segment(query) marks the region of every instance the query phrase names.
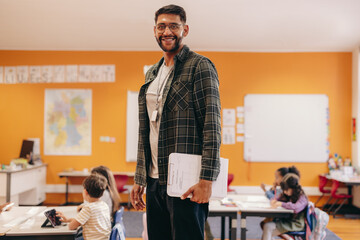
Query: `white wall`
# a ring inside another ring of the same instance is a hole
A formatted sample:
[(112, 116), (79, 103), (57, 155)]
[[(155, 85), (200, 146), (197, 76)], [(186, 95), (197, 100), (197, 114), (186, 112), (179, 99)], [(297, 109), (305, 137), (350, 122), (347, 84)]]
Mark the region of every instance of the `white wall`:
[(352, 141), (352, 159), (353, 165), (359, 172), (360, 170), (360, 155), (359, 142), (360, 134), (359, 136), (360, 130), (359, 132), (360, 126), (360, 111), (359, 107), (360, 107), (359, 89), (360, 85), (359, 72), (360, 67), (359, 54), (359, 47), (357, 47), (352, 53), (352, 117), (357, 119), (356, 120), (357, 124), (356, 129), (356, 134), (357, 138), (356, 141)]
[[(352, 117), (356, 119), (357, 123), (356, 130), (357, 140), (352, 142), (352, 159), (353, 165), (357, 170), (360, 174), (360, 149), (359, 145), (360, 141), (359, 142), (360, 134), (359, 136), (360, 121), (359, 123), (360, 117), (360, 100), (359, 96), (360, 90), (359, 92), (360, 82), (360, 77), (359, 70), (360, 72), (359, 50), (358, 46), (352, 53)], [(358, 207), (360, 207), (360, 187), (353, 187), (353, 204)]]

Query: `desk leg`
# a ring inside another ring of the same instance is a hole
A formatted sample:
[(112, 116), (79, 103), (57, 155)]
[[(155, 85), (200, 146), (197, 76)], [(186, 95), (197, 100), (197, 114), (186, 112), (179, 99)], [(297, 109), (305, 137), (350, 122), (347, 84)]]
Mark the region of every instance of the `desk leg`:
[(225, 217), (223, 216), (221, 216), (221, 240), (224, 240), (225, 238)]
[(240, 223), (241, 231), (241, 240), (246, 240), (246, 215), (245, 217), (242, 213), (241, 216), (241, 225)]
[(68, 197), (69, 185), (69, 181), (67, 175), (66, 177), (66, 185), (65, 200), (65, 204), (63, 205), (68, 205), (69, 201), (68, 203)]
[(229, 239), (234, 240), (236, 240), (237, 234), (237, 218), (235, 218), (231, 220), (231, 226), (230, 224), (231, 231), (231, 235), (230, 233)]
[(232, 233), (232, 217), (229, 216), (228, 218), (229, 220), (229, 239), (231, 240), (232, 238), (231, 239)]

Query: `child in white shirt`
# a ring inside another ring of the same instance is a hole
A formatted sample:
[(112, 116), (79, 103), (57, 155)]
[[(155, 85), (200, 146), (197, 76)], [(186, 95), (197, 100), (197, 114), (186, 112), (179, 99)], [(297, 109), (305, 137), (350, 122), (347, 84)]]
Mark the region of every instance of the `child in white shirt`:
[(81, 210), (75, 218), (68, 219), (63, 213), (57, 211), (57, 216), (59, 216), (61, 221), (69, 223), (69, 229), (73, 230), (77, 229), (81, 225), (83, 228), (83, 236), (85, 240), (108, 240), (110, 235), (111, 229), (111, 224), (108, 205), (100, 199), (103, 193), (107, 186), (107, 182), (106, 178), (100, 175), (96, 174), (92, 174), (84, 180), (83, 185), (83, 198), (88, 202), (83, 205)]

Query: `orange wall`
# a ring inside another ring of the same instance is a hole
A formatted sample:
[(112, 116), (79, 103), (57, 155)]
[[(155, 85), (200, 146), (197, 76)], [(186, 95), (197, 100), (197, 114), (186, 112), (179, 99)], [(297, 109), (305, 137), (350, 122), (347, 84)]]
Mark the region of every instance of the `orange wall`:
[[(44, 103), (44, 90), (48, 88), (89, 88), (93, 90), (92, 156), (43, 156), (44, 162), (48, 163), (47, 184), (65, 183), (63, 179), (59, 179), (57, 175), (62, 169), (72, 167), (78, 170), (85, 168), (90, 168), (101, 164), (109, 166), (113, 171), (134, 171), (136, 163), (129, 163), (125, 162), (126, 120), (126, 95), (128, 90), (138, 90), (144, 81), (143, 66), (155, 63), (161, 56), (161, 52), (93, 52), (49, 51), (0, 51), (0, 66), (33, 65), (88, 64), (116, 64), (116, 83), (38, 84), (22, 84), (10, 85), (0, 84), (0, 163), (8, 164), (11, 158), (17, 157), (19, 153), (22, 139), (33, 137), (41, 138), (41, 153), (43, 153)], [(330, 120), (330, 151), (339, 153), (344, 156), (351, 156), (351, 53), (242, 53), (205, 52), (201, 53), (214, 61), (219, 73), (222, 108), (235, 108), (243, 105), (244, 94), (257, 93), (276, 93), (327, 94), (329, 98)], [(222, 145), (221, 150), (221, 155), (230, 159), (230, 172), (235, 174), (233, 185), (257, 185), (261, 182), (272, 183), (274, 170), (293, 163), (248, 163), (243, 160), (243, 142), (233, 145)], [(302, 185), (307, 186), (317, 186), (317, 175), (327, 171), (326, 163), (295, 163), (302, 173)], [(116, 137), (116, 143), (108, 143), (100, 142), (100, 136), (111, 136)]]

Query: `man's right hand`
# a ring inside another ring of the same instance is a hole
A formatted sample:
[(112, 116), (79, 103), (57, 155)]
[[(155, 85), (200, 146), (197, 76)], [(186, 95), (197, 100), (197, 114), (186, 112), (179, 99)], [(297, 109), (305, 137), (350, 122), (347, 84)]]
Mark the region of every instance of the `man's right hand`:
[(143, 199), (144, 187), (139, 185), (135, 183), (132, 189), (131, 194), (131, 202), (135, 210), (142, 210), (145, 208), (145, 204)]

